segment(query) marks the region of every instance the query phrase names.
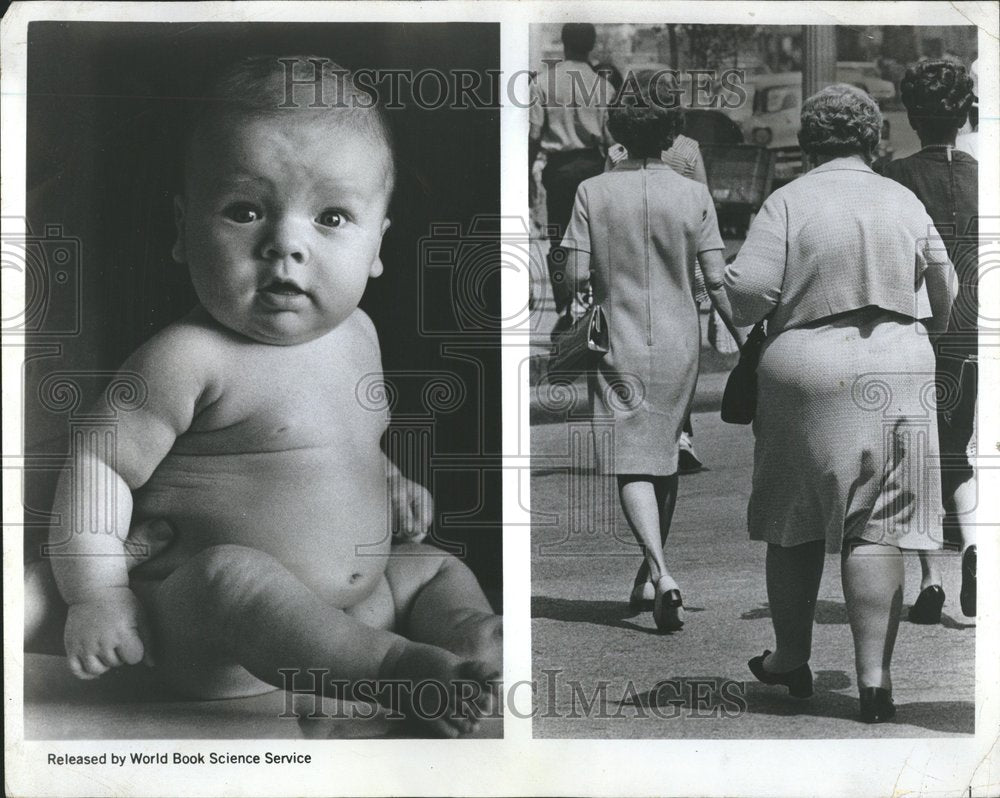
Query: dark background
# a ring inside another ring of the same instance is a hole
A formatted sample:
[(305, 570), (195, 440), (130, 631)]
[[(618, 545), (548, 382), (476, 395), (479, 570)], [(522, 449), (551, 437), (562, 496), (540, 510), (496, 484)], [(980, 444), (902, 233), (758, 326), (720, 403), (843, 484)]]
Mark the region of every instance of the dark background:
[[(26, 451), (29, 455), (25, 504), (29, 557), (38, 552), (56, 474), (74, 420), (108, 383), (109, 372), (150, 335), (186, 313), (196, 301), (184, 268), (170, 259), (174, 239), (172, 197), (178, 187), (184, 122), (208, 74), (235, 58), (251, 54), (316, 54), (350, 68), (499, 70), (499, 26), (494, 24), (81, 23), (31, 22), (28, 33), (27, 175), (28, 221), (41, 266), (28, 274), (29, 288), (41, 286), (39, 312), (33, 316), (26, 360)], [(499, 285), (497, 219), (500, 209), (499, 110), (496, 104), (475, 110), (417, 108), (403, 83), (403, 109), (388, 111), (397, 146), (398, 183), (391, 211), (393, 222), (381, 248), (385, 274), (370, 283), (361, 305), (379, 330), (385, 373), (395, 388), (394, 425), (423, 430), (424, 454), (400, 465), (429, 486), (436, 497), (436, 542), (463, 555), (499, 608), (501, 576)], [(89, 373), (71, 376), (84, 397), (75, 414), (38, 401), (45, 377), (68, 371)], [(62, 241), (71, 241), (74, 257), (66, 270), (52, 256)], [(440, 253), (430, 265), (424, 238)]]

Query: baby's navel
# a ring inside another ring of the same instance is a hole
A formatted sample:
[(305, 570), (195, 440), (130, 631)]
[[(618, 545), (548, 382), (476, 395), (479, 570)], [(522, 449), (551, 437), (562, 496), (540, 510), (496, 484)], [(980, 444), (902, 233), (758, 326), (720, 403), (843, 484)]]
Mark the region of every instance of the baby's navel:
[(350, 576), (349, 580), (351, 584), (356, 584), (362, 577), (362, 573), (354, 573)]

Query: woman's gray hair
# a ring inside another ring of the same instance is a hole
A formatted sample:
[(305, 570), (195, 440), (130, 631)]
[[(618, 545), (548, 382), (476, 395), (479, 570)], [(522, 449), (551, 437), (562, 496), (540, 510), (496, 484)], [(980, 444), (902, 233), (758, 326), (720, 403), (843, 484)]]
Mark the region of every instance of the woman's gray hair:
[(823, 89), (806, 99), (802, 106), (801, 125), (798, 137), (802, 149), (810, 154), (839, 156), (859, 154), (870, 161), (873, 157), (881, 135), (883, 117), (876, 101), (864, 91), (846, 84), (834, 84)]

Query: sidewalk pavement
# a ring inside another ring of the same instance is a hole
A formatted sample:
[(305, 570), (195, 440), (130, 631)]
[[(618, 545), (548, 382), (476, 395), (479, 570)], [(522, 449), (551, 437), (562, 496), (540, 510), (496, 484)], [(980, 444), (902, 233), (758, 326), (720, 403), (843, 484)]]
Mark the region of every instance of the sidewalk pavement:
[(893, 723), (871, 726), (859, 723), (852, 642), (839, 576), (839, 557), (828, 556), (817, 608), (812, 660), (816, 694), (808, 702), (790, 698), (784, 688), (759, 685), (747, 671), (746, 660), (774, 644), (764, 579), (764, 545), (747, 540), (745, 514), (752, 470), (753, 437), (750, 428), (722, 424), (718, 410), (727, 370), (719, 358), (703, 351), (709, 371), (700, 377), (693, 417), (696, 448), (707, 470), (681, 477), (678, 502), (668, 545), (667, 562), (682, 591), (688, 619), (682, 632), (658, 634), (649, 612), (631, 612), (626, 603), (640, 556), (618, 504), (613, 480), (594, 474), (583, 384), (569, 409), (532, 397), (532, 644), (536, 694), (535, 737), (590, 738), (814, 738), (933, 737), (974, 733), (975, 620), (964, 618), (958, 606), (960, 560), (955, 552), (940, 553), (947, 597), (941, 625), (917, 626), (904, 619), (919, 590), (920, 569), (916, 555), (907, 555), (903, 616), (893, 661), (894, 697), (899, 711)]

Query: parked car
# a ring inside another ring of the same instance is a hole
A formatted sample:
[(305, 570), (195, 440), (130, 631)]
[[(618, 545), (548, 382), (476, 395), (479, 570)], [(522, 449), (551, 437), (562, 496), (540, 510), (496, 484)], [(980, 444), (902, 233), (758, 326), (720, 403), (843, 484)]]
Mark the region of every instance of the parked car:
[[(774, 179), (776, 183), (787, 182), (803, 172), (802, 158), (797, 136), (800, 125), (802, 98), (802, 74), (798, 71), (759, 76), (746, 84), (750, 113), (733, 117), (742, 128), (746, 142), (765, 147), (773, 152), (774, 160)], [(880, 161), (891, 160), (890, 126), (888, 120), (883, 124), (882, 137), (876, 157)]]
[(836, 63), (836, 78), (838, 82), (848, 83), (864, 90), (881, 104), (893, 101), (896, 95), (896, 88), (893, 82), (882, 78), (880, 71), (876, 64), (869, 62), (851, 62), (846, 61)]

